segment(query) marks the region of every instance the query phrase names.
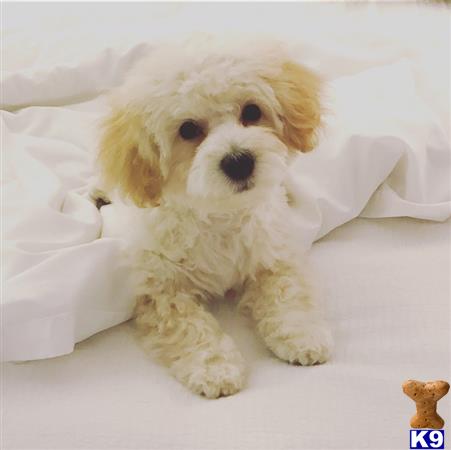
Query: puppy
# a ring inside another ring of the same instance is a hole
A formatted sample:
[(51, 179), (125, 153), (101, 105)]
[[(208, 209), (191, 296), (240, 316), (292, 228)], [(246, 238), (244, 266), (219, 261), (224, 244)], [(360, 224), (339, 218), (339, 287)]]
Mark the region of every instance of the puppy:
[(134, 68), (123, 85), (113, 93), (112, 110), (103, 127), (98, 159), (106, 186), (117, 190), (138, 209), (134, 225), (127, 233), (139, 235), (133, 258), (134, 270), (140, 277), (135, 314), (136, 324), (146, 346), (167, 367), (178, 380), (194, 392), (210, 398), (233, 394), (242, 389), (245, 379), (245, 363), (235, 344), (205, 307), (208, 302), (223, 297), (231, 288), (240, 294), (239, 308), (253, 318), (257, 332), (270, 350), (279, 358), (294, 364), (309, 365), (326, 362), (331, 348), (331, 335), (318, 310), (301, 256), (296, 250), (297, 233), (284, 182), (290, 162), (298, 152), (308, 152), (314, 148), (316, 131), (321, 122), (320, 81), (314, 73), (290, 59), (280, 45), (257, 44), (217, 44), (207, 41), (181, 45), (163, 45)]

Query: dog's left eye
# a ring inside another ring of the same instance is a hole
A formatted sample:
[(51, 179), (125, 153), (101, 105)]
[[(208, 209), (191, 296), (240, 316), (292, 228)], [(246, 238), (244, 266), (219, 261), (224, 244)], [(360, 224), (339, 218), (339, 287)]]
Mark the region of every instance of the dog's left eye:
[(188, 140), (192, 140), (197, 138), (202, 135), (203, 131), (200, 125), (199, 125), (195, 122), (191, 120), (187, 121), (186, 121), (180, 126), (179, 130), (179, 134), (183, 139)]
[(259, 121), (262, 115), (261, 109), (255, 104), (247, 104), (243, 109), (241, 115), (241, 122), (245, 125)]

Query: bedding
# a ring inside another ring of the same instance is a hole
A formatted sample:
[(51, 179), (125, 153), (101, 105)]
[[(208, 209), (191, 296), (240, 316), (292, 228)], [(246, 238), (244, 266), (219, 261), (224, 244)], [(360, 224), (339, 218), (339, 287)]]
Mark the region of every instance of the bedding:
[[(3, 58), (1, 85), (3, 251), (2, 256), (1, 361), (49, 360), (2, 364), (5, 448), (213, 448), (407, 448), (408, 424), (412, 406), (399, 389), (404, 379), (449, 379), (450, 232), (451, 198), (449, 8), (424, 5), (349, 5), (327, 3), (247, 4), (170, 3), (48, 4), (5, 3), (2, 32)], [(129, 270), (122, 256), (126, 241), (116, 232), (121, 210), (113, 204), (98, 211), (88, 196), (95, 179), (94, 165), (99, 123), (109, 107), (107, 92), (122, 82), (130, 68), (154, 49), (159, 40), (198, 31), (262, 33), (286, 41), (299, 61), (318, 71), (325, 80), (325, 116), (318, 149), (295, 160), (287, 181), (298, 214), (299, 243), (303, 249), (312, 248), (312, 261), (324, 292), (324, 305), (335, 333), (336, 348), (332, 362), (318, 368), (292, 368), (273, 359), (254, 338), (246, 323), (225, 305), (217, 312), (226, 329), (233, 334), (252, 367), (247, 389), (237, 396), (212, 402), (192, 397), (143, 354), (134, 341), (127, 322), (133, 307)]]
[[(163, 34), (155, 32), (151, 41), (144, 41), (137, 36), (124, 38), (125, 44), (114, 46), (116, 37), (109, 43), (107, 39), (125, 6), (112, 6), (109, 15), (94, 37), (92, 47), (99, 46), (99, 53), (92, 54), (91, 48), (83, 55), (83, 43), (68, 45), (69, 60), (49, 50), (50, 56), (63, 61), (26, 61), (24, 50), (22, 60), (13, 52), (19, 40), (16, 19), (23, 5), (9, 4), (6, 11), (6, 60), (6, 70), (2, 78), (3, 106), (2, 117), (5, 185), (3, 193), (5, 221), (5, 294), (2, 306), (3, 360), (27, 360), (57, 356), (71, 352), (75, 343), (97, 332), (128, 319), (133, 306), (128, 269), (120, 256), (125, 240), (116, 233), (109, 233), (121, 219), (114, 205), (98, 212), (89, 198), (93, 175), (98, 126), (107, 109), (106, 91), (120, 83), (129, 68), (151, 51)], [(420, 65), (422, 47), (412, 56), (408, 56), (409, 45), (394, 59), (391, 50), (383, 60), (381, 52), (364, 64), (356, 56), (345, 72), (343, 66), (349, 56), (327, 55), (325, 41), (312, 32), (302, 41), (305, 29), (293, 43), (292, 52), (300, 61), (318, 70), (326, 79), (324, 94), (325, 116), (319, 147), (310, 154), (300, 156), (293, 165), (288, 183), (299, 215), (299, 245), (305, 248), (335, 228), (359, 215), (372, 218), (406, 216), (439, 221), (447, 220), (451, 213), (450, 190), (450, 146), (441, 103), (432, 101), (433, 89), (425, 93), (424, 87), (432, 85), (431, 73)], [(71, 32), (90, 30), (91, 23), (82, 22), (82, 14), (97, 6), (71, 7), (78, 14), (71, 18), (72, 27), (53, 28), (53, 37), (61, 32), (62, 44), (70, 42)], [(167, 7), (166, 13), (174, 18), (173, 26), (193, 16), (200, 5), (181, 8)], [(51, 40), (51, 29), (38, 34), (37, 56), (44, 57)], [(60, 6), (30, 6), (39, 17), (54, 16)], [(301, 6), (320, 21), (326, 19), (324, 9)], [(442, 47), (437, 30), (430, 38), (437, 58)], [(151, 11), (153, 6), (136, 6), (137, 18), (141, 9)], [(222, 5), (226, 19), (234, 7)], [(285, 18), (293, 5), (282, 8)], [(166, 9), (160, 5), (154, 8), (161, 13)], [(347, 49), (362, 50), (347, 43)]]
[[(336, 229), (313, 245), (311, 259), (314, 269), (319, 272), (326, 311), (335, 336), (335, 350), (331, 361), (322, 366), (304, 367), (291, 366), (276, 360), (255, 336), (249, 323), (235, 312), (232, 304), (222, 304), (215, 312), (224, 329), (234, 337), (249, 366), (249, 378), (245, 389), (234, 396), (213, 400), (194, 396), (145, 355), (138, 346), (129, 323), (107, 330), (78, 344), (72, 354), (57, 358), (5, 365), (3, 369), (4, 390), (3, 443), (5, 449), (23, 448), (44, 449), (107, 448), (163, 450), (286, 449), (409, 449), (409, 421), (415, 410), (413, 402), (402, 392), (401, 383), (410, 378), (422, 380), (450, 379), (450, 340), (449, 315), (450, 221), (439, 223), (404, 218), (390, 219), (368, 219), (358, 218)], [(438, 402), (438, 411), (447, 424), (445, 448), (449, 448), (450, 394)]]

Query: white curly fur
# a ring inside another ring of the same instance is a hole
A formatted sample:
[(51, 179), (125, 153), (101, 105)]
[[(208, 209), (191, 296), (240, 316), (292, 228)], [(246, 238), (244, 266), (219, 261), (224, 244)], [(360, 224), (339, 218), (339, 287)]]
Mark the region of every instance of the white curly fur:
[[(137, 291), (136, 324), (147, 348), (170, 369), (174, 376), (194, 392), (213, 398), (238, 392), (245, 382), (245, 364), (232, 339), (221, 330), (219, 324), (205, 308), (205, 303), (222, 297), (232, 288), (241, 294), (239, 307), (253, 317), (258, 332), (269, 349), (278, 357), (291, 363), (306, 365), (325, 362), (331, 348), (331, 336), (317, 309), (301, 255), (296, 249), (297, 233), (284, 182), (289, 162), (296, 150), (307, 151), (318, 123), (317, 84), (313, 74), (292, 62), (279, 45), (255, 44), (245, 46), (189, 43), (182, 46), (166, 45), (136, 67), (115, 95), (112, 115), (106, 124), (99, 157), (107, 184), (117, 187), (124, 197), (130, 197), (134, 202), (120, 206), (125, 222), (120, 232), (130, 238), (130, 253), (139, 279)], [(220, 168), (221, 159), (236, 148), (249, 150), (255, 158), (255, 170), (244, 187), (230, 180)], [(194, 120), (203, 128), (203, 135), (197, 140), (183, 140), (178, 133), (180, 125), (188, 119)], [(264, 113), (258, 122), (250, 124), (240, 122), (241, 109), (248, 103), (256, 103)], [(297, 142), (306, 148), (295, 148)]]

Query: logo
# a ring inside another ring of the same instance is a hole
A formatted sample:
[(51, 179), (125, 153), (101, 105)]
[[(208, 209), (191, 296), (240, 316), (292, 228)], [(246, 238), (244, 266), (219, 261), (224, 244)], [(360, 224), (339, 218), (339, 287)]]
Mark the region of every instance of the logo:
[(424, 382), (413, 380), (408, 380), (402, 384), (403, 392), (415, 402), (416, 406), (416, 414), (411, 418), (410, 423), (412, 428), (410, 431), (410, 449), (444, 449), (445, 434), (443, 428), (445, 420), (437, 414), (437, 402), (448, 393), (450, 386), (446, 381), (439, 380), (437, 381)]
[(438, 430), (414, 429), (410, 429), (410, 449), (444, 449), (444, 439), (445, 435), (443, 429)]

